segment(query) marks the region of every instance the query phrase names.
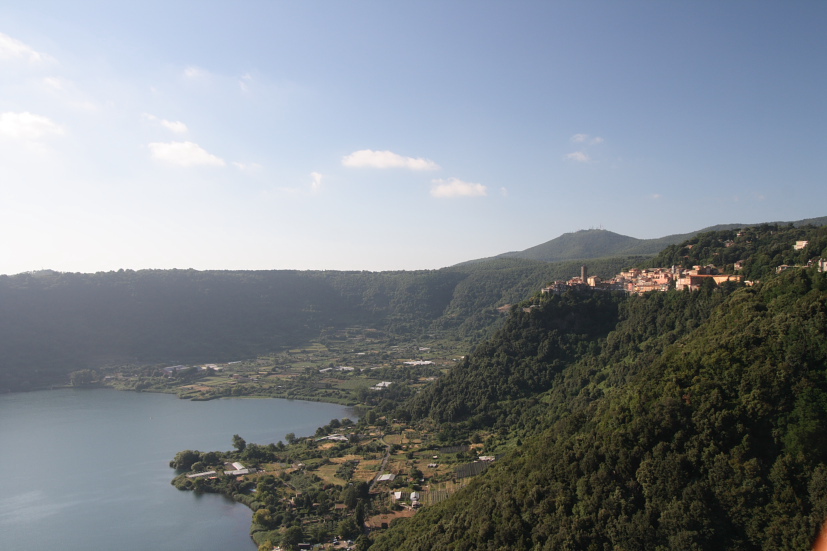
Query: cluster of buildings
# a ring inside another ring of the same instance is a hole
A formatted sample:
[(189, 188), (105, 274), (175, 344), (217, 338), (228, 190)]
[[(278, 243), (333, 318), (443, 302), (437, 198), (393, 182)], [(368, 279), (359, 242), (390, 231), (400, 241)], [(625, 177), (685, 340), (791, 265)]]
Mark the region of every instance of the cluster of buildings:
[(624, 291), (630, 294), (641, 294), (652, 291), (666, 291), (673, 287), (677, 290), (699, 290), (705, 279), (711, 279), (717, 284), (732, 281), (740, 282), (744, 279), (742, 275), (723, 274), (714, 266), (695, 266), (689, 270), (676, 267), (643, 269), (634, 268), (621, 272), (612, 278), (605, 280), (598, 276), (588, 275), (587, 266), (581, 266), (581, 275), (565, 281), (557, 281), (542, 289), (543, 294), (561, 294), (569, 290), (583, 290)]
[[(581, 269), (581, 275), (565, 281), (557, 281), (542, 289), (543, 294), (561, 294), (569, 290), (587, 290), (625, 291), (630, 294), (641, 294), (651, 291), (666, 291), (673, 287), (677, 290), (699, 290), (706, 279), (711, 279), (718, 285), (727, 281), (742, 282), (744, 276), (722, 273), (713, 265), (695, 266), (691, 269), (684, 269), (674, 266), (670, 268), (632, 269), (620, 273), (608, 280), (604, 280), (597, 276), (589, 276), (585, 264)], [(812, 259), (806, 266), (795, 266), (783, 265), (776, 268), (777, 273), (790, 269), (816, 266), (822, 272), (827, 272), (827, 258)], [(809, 241), (799, 239), (793, 246), (793, 250), (801, 250), (809, 246)], [(734, 264), (735, 271), (743, 268), (743, 261), (739, 261)], [(726, 241), (725, 247), (733, 246), (735, 241)], [(746, 280), (747, 286), (752, 283)], [(738, 237), (743, 235), (739, 232)]]
[(222, 368), (216, 364), (204, 364), (206, 365), (193, 366), (177, 365), (163, 368), (163, 372), (164, 376), (168, 377), (172, 377), (175, 373), (183, 370), (193, 368), (199, 372), (204, 372), (210, 369), (214, 371), (220, 371)]

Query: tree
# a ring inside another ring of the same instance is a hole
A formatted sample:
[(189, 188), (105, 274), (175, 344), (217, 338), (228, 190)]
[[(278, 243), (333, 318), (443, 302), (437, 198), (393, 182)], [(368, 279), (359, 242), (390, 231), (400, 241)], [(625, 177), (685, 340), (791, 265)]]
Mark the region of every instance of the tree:
[(286, 434), (285, 439), (286, 440), (288, 444), (294, 444), (297, 440), (295, 433), (291, 432)]
[(84, 369), (70, 373), (70, 381), (71, 385), (76, 387), (88, 385), (96, 382), (97, 378), (97, 374), (94, 370), (88, 369)]
[(270, 511), (266, 508), (261, 508), (254, 513), (253, 518), (253, 523), (261, 525), (269, 529), (273, 529), (273, 520)]
[(366, 518), (366, 509), (364, 500), (359, 500), (359, 501), (356, 507), (355, 514), (355, 518), (357, 525), (361, 527), (364, 523)]
[(355, 544), (357, 551), (367, 551), (370, 547), (372, 543), (368, 536), (362, 534), (356, 539)]
[(346, 505), (348, 509), (355, 509), (358, 502), (358, 493), (353, 485), (349, 485), (342, 493), (341, 498), (343, 503)]
[(186, 471), (190, 470), (193, 464), (201, 460), (201, 456), (200, 452), (192, 450), (184, 450), (177, 453), (174, 459), (169, 463), (170, 467), (179, 470)]
[(298, 548), (298, 544), (304, 539), (304, 535), (301, 526), (290, 526), (285, 532), (281, 539), (281, 545), (287, 549), (294, 550)]
[(233, 447), (237, 449), (238, 452), (243, 452), (246, 447), (246, 441), (242, 437), (235, 433), (232, 438), (232, 443)]
[(313, 541), (320, 543), (326, 541), (331, 537), (329, 531), (324, 523), (317, 523), (311, 530), (311, 536)]
[(349, 540), (357, 537), (362, 533), (356, 521), (353, 517), (349, 517), (339, 522), (337, 526), (337, 533), (341, 538)]
[(209, 452), (202, 453), (201, 462), (207, 465), (217, 465), (221, 463), (220, 455), (213, 451)]

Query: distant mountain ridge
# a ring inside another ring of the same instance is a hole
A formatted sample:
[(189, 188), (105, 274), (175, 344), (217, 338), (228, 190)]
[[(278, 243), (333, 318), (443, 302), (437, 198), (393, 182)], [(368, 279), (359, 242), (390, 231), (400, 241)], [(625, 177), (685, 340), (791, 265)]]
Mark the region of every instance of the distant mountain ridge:
[[(667, 246), (683, 242), (699, 234), (714, 231), (728, 230), (758, 225), (760, 224), (722, 224), (683, 234), (674, 234), (654, 239), (640, 239), (615, 233), (607, 230), (599, 229), (582, 230), (564, 234), (554, 239), (521, 251), (506, 252), (492, 257), (468, 261), (460, 264), (470, 264), (499, 258), (516, 258), (548, 262), (554, 262), (625, 256), (654, 256)], [(767, 222), (767, 224), (792, 225), (798, 227), (807, 225), (820, 226), (827, 225), (827, 216), (790, 222)]]

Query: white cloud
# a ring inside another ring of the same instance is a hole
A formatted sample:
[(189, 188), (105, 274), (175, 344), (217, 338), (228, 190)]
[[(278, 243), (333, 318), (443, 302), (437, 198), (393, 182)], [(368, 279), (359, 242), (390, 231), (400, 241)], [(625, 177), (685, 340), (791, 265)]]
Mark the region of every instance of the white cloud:
[(150, 114), (144, 113), (141, 117), (152, 122), (157, 123), (176, 134), (185, 134), (188, 130), (186, 124), (180, 121), (169, 121)]
[(51, 135), (60, 135), (64, 133), (63, 128), (45, 116), (37, 115), (27, 112), (5, 112), (0, 115), (0, 135), (16, 139), (35, 140)]
[(0, 33), (0, 59), (7, 60), (22, 59), (32, 63), (39, 63), (53, 60), (46, 54), (38, 52), (26, 44), (3, 33)]
[(321, 188), (323, 175), (317, 172), (311, 172), (311, 191), (314, 193), (318, 193)]
[(62, 91), (66, 88), (66, 84), (64, 80), (56, 77), (47, 77), (43, 79), (43, 83), (50, 88), (58, 91)]
[(250, 73), (246, 73), (241, 76), (239, 81), (239, 85), (242, 91), (245, 92), (249, 91), (250, 84), (253, 82), (253, 77)]
[(351, 167), (358, 168), (362, 167), (381, 168), (404, 168), (412, 170), (437, 170), (441, 167), (434, 162), (428, 159), (407, 157), (388, 151), (359, 150), (342, 158), (342, 164), (347, 167)]
[(655, 200), (658, 200), (662, 198), (662, 194), (656, 193), (655, 193), (651, 195), (651, 198)]
[(188, 129), (186, 125), (180, 121), (175, 121), (161, 120), (160, 124), (171, 131), (178, 134), (186, 133)]
[(231, 163), (241, 171), (251, 173), (258, 172), (262, 167), (259, 163), (243, 163), (235, 161)]
[(599, 136), (591, 137), (590, 135), (583, 133), (579, 133), (571, 136), (570, 141), (574, 143), (583, 143), (588, 142), (589, 145), (595, 145), (603, 143), (604, 139)]
[(503, 187), (501, 187), (500, 190), (500, 194), (504, 197), (508, 197), (508, 192), (507, 188)]
[(439, 198), (470, 197), (487, 196), (487, 187), (478, 183), (465, 182), (456, 178), (449, 178), (447, 179), (438, 179), (432, 180), (433, 185), (430, 192), (431, 196)]
[(155, 142), (148, 145), (153, 158), (157, 160), (185, 167), (198, 166), (211, 166), (222, 167), (226, 165), (224, 160), (216, 156), (209, 153), (198, 145), (191, 142)]
[(190, 66), (185, 69), (183, 73), (183, 76), (191, 79), (204, 77), (208, 75), (208, 72), (200, 68), (194, 66)]
[(587, 162), (591, 159), (584, 153), (579, 151), (577, 152), (573, 152), (566, 155), (565, 156), (566, 159), (578, 162)]

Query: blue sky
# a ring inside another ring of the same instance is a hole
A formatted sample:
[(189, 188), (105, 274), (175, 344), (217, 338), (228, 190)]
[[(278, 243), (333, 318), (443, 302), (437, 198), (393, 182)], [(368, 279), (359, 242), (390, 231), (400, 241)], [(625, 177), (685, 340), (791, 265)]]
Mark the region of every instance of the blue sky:
[(827, 2), (476, 2), (254, 1), (224, 2), (43, 2), (35, 0), (0, 7), (0, 274), (45, 269), (88, 273), (129, 268), (390, 270), (435, 268), (533, 246), (570, 231), (599, 227), (641, 239), (687, 232), (715, 224), (791, 220), (827, 215), (827, 32)]

